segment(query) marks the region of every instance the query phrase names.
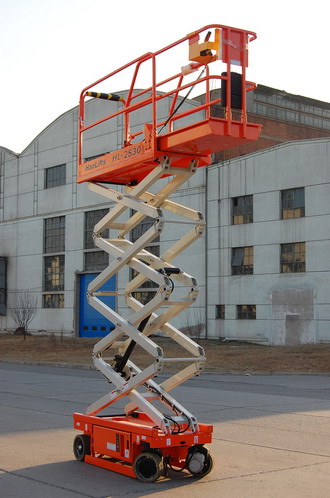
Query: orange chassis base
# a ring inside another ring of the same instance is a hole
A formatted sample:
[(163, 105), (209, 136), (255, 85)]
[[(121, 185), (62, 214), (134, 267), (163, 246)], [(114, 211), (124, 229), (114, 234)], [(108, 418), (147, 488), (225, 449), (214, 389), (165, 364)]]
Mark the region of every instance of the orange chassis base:
[(181, 469), (185, 466), (188, 454), (192, 447), (200, 447), (212, 441), (213, 426), (204, 424), (198, 424), (198, 431), (193, 433), (190, 429), (186, 430), (184, 425), (180, 426), (180, 433), (165, 434), (162, 430), (154, 426), (154, 424), (146, 414), (139, 412), (126, 416), (109, 416), (102, 417), (85, 415), (78, 413), (73, 413), (74, 427), (88, 437), (88, 448), (85, 455), (79, 459), (91, 464), (113, 471), (135, 478), (134, 463), (137, 457), (144, 452), (155, 452), (167, 461), (169, 465)]

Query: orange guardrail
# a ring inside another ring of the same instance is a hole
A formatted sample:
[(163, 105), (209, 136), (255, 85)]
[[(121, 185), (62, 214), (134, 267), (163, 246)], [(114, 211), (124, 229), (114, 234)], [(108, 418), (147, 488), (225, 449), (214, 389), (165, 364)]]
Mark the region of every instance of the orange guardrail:
[[(260, 125), (248, 123), (246, 112), (246, 93), (255, 88), (255, 84), (246, 80), (246, 69), (248, 65), (248, 43), (256, 38), (256, 33), (221, 25), (208, 25), (154, 53), (147, 53), (112, 72), (83, 89), (80, 96), (78, 142), (78, 183), (86, 181), (97, 181), (113, 183), (136, 184), (156, 166), (162, 156), (170, 156), (172, 166), (187, 167), (193, 157), (198, 159), (198, 166), (210, 165), (212, 153), (257, 139), (260, 132)], [(86, 134), (94, 132), (103, 125), (117, 130), (118, 119), (122, 121), (121, 140), (120, 148), (109, 144), (109, 150), (89, 159), (84, 158), (84, 142)], [(104, 116), (99, 119), (86, 119), (86, 101), (88, 97), (117, 102), (114, 111), (107, 113), (104, 106)], [(118, 94), (106, 93), (97, 89), (106, 82), (110, 90), (116, 78), (129, 74), (130, 85), (127, 90)], [(187, 52), (190, 63), (182, 67), (180, 72), (163, 76), (165, 72), (180, 62), (171, 54), (185, 45), (189, 44)], [(148, 85), (143, 90), (136, 87), (140, 76), (147, 74)], [(216, 105), (222, 107), (222, 115), (215, 118), (212, 108)], [(203, 97), (199, 101), (189, 98), (193, 90)], [(168, 108), (164, 116), (164, 103)], [(163, 62), (162, 57), (168, 58), (167, 63)], [(234, 65), (236, 72), (231, 71)]]

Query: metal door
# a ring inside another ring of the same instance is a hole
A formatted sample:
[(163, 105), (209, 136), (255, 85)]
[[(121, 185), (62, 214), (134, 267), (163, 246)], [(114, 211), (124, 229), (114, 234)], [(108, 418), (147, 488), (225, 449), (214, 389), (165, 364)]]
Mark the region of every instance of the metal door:
[[(114, 329), (114, 324), (109, 321), (101, 314), (88, 304), (86, 292), (89, 284), (99, 273), (89, 273), (87, 274), (80, 274), (79, 295), (79, 337), (102, 337), (107, 335), (110, 331)], [(112, 290), (112, 291), (116, 290), (116, 276), (114, 276), (103, 285), (99, 290)], [(114, 310), (116, 306), (116, 298), (113, 296), (105, 296), (100, 299)]]

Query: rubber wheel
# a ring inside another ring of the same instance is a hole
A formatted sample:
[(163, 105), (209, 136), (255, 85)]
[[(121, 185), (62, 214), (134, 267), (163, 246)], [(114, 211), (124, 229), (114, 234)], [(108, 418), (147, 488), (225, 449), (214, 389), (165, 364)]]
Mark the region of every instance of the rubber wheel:
[(76, 436), (73, 443), (73, 450), (75, 458), (79, 461), (83, 461), (85, 457), (85, 455), (89, 455), (90, 453), (90, 437), (87, 435), (82, 434)]
[(133, 466), (135, 474), (138, 480), (151, 483), (156, 481), (160, 476), (163, 472), (164, 468), (163, 464), (163, 460), (161, 456), (155, 453), (149, 452), (144, 452), (137, 456), (134, 462)]
[(188, 467), (188, 469), (191, 474), (196, 477), (202, 478), (203, 477), (210, 473), (213, 467), (214, 463), (212, 456), (208, 450), (206, 450), (207, 452), (204, 464), (202, 471), (201, 471), (197, 473), (190, 471)]

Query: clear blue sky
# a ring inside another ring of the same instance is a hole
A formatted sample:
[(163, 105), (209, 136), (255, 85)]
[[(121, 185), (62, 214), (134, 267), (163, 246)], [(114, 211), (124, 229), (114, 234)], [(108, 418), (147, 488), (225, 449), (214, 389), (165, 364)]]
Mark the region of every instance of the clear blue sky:
[[(222, 24), (255, 31), (259, 38), (250, 45), (250, 64), (247, 78), (258, 83), (320, 100), (329, 101), (329, 80), (330, 72), (328, 58), (329, 41), (328, 14), (325, 0), (304, 1), (280, 0), (275, 2), (231, 0), (210, 0), (202, 2), (187, 0), (128, 0), (121, 2), (105, 0), (0, 0), (0, 145), (19, 153), (48, 125), (61, 114), (76, 105), (82, 88), (120, 66), (149, 51), (153, 52), (169, 44), (194, 30), (209, 24)], [(179, 61), (178, 68), (189, 61)]]

